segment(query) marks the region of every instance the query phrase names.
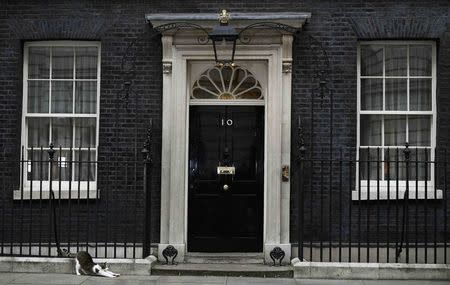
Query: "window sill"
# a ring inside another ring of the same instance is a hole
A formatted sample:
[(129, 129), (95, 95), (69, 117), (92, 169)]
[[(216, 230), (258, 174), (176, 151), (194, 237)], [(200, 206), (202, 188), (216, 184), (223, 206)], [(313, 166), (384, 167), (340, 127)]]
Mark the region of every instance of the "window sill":
[[(71, 191), (67, 190), (54, 190), (55, 199), (69, 199), (73, 200), (84, 199), (82, 200), (91, 199), (100, 199), (100, 189), (89, 189), (89, 191), (86, 189), (72, 189)], [(50, 197), (50, 192), (48, 189), (36, 190), (33, 189), (32, 194), (30, 189), (24, 189), (22, 190), (13, 190), (13, 200), (48, 200)]]
[[(370, 195), (368, 195), (368, 188), (360, 188), (361, 193), (358, 193), (358, 190), (352, 190), (352, 201), (367, 200), (404, 200), (405, 187), (402, 187), (397, 190), (395, 187), (390, 187), (388, 196), (388, 189), (383, 187), (378, 188), (371, 185), (370, 189)], [(425, 187), (419, 187), (416, 191), (415, 187), (409, 189), (409, 194), (408, 198), (411, 199), (426, 200), (424, 199), (430, 200), (443, 199), (443, 190), (439, 189), (435, 190), (432, 186), (428, 186), (429, 190), (425, 193)], [(398, 192), (398, 198), (396, 197)]]

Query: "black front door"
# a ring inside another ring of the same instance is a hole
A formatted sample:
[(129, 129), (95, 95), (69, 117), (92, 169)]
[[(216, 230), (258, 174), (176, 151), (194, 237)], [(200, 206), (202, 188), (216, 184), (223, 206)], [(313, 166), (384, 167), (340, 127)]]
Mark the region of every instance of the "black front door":
[(264, 108), (255, 106), (190, 106), (189, 152), (188, 237), (188, 250), (196, 252), (262, 252), (263, 213), (264, 141)]

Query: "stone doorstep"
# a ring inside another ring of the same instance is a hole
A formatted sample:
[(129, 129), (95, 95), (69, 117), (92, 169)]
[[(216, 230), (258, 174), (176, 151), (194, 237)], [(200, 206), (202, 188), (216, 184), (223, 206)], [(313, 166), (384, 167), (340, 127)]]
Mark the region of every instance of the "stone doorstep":
[(264, 264), (264, 254), (260, 253), (186, 253), (184, 263), (203, 264), (242, 264), (240, 265), (247, 264)]
[(298, 258), (294, 258), (291, 263), (294, 271), (294, 278), (303, 279), (367, 279), (390, 280), (405, 280), (409, 279), (420, 280), (450, 280), (450, 265), (446, 264), (412, 264), (390, 263), (349, 263), (327, 262), (300, 262)]
[[(75, 274), (75, 263), (73, 258), (30, 257), (0, 257), (0, 272), (43, 273), (58, 273)], [(95, 258), (94, 261), (100, 263), (107, 262), (111, 271), (118, 273), (129, 275), (150, 275), (152, 266), (156, 263), (156, 257), (150, 256), (145, 259), (109, 259)]]
[(174, 265), (156, 264), (152, 269), (152, 273), (156, 275), (202, 276), (222, 276), (245, 277), (250, 277), (293, 278), (293, 273), (292, 266), (273, 266), (262, 264), (247, 264), (229, 263), (225, 264), (215, 263), (181, 263)]

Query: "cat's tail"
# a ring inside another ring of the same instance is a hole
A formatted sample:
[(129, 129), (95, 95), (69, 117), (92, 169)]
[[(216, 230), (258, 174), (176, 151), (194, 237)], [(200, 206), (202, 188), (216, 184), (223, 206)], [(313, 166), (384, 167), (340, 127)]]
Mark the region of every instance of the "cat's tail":
[(72, 253), (70, 253), (67, 249), (63, 249), (58, 252), (60, 254), (58, 255), (64, 257), (75, 258), (76, 256), (76, 254)]

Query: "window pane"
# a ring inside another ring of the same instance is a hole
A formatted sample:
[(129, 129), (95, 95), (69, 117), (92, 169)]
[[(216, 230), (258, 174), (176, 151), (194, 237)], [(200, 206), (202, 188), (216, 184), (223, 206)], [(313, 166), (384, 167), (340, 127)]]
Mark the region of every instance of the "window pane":
[[(368, 180), (366, 179), (375, 180), (378, 178), (377, 165), (377, 160), (378, 160), (382, 160), (381, 159), (381, 155), (382, 151), (380, 148), (379, 155), (378, 157), (378, 150), (376, 149), (372, 149), (368, 150), (367, 148), (360, 148), (359, 157), (360, 176), (362, 180)], [(382, 177), (382, 173), (380, 168), (379, 174), (380, 180)], [(381, 161), (380, 161), (379, 165), (381, 169), (382, 163)], [(370, 169), (369, 173), (368, 169)]]
[(75, 147), (85, 147), (83, 148), (92, 147), (96, 147), (96, 118), (76, 118), (75, 121)]
[(408, 116), (409, 137), (409, 141), (410, 145), (415, 146), (431, 146), (431, 116)]
[(30, 113), (48, 113), (49, 109), (48, 110), (49, 104), (49, 81), (28, 81), (28, 93), (27, 106), (28, 104), (27, 111)]
[(56, 148), (60, 147), (67, 148), (72, 146), (73, 134), (72, 136), (73, 131), (72, 126), (72, 118), (52, 118), (52, 142), (54, 143), (55, 147)]
[(218, 98), (214, 95), (202, 89), (194, 87), (192, 93), (193, 91), (192, 97), (196, 99), (214, 99)]
[(384, 127), (385, 141), (385, 145), (390, 146), (401, 146), (405, 145), (406, 139), (406, 116), (386, 115), (384, 118)]
[(76, 79), (96, 79), (97, 75), (97, 47), (75, 47), (76, 59)]
[(365, 146), (376, 146), (381, 145), (381, 133), (382, 117), (379, 115), (361, 115), (360, 130), (360, 145)]
[(97, 88), (97, 81), (90, 81), (88, 82), (76, 82), (75, 106), (75, 113), (89, 113), (91, 114), (96, 113)]
[(27, 118), (28, 126), (28, 147), (49, 147), (49, 132), (50, 122), (49, 118)]
[(415, 111), (431, 111), (431, 79), (416, 79), (410, 78), (410, 110)]
[(26, 168), (27, 170), (27, 180), (48, 180), (48, 173), (49, 167), (47, 150), (39, 151), (41, 150), (32, 150), (34, 151), (28, 150), (28, 160)]
[(383, 76), (383, 51), (382, 46), (370, 45), (362, 45), (361, 48), (361, 76)]
[(52, 98), (51, 107), (52, 113), (73, 113), (73, 85), (72, 81), (52, 81)]
[[(406, 176), (406, 166), (404, 162), (404, 151), (403, 153), (404, 148), (391, 148), (385, 150), (385, 154), (384, 161), (385, 159), (384, 168), (384, 172), (385, 180), (396, 181), (398, 176), (398, 180), (405, 180)], [(395, 189), (394, 186), (391, 185), (392, 189)]]
[(90, 152), (86, 150), (81, 151), (77, 150), (74, 153), (74, 180), (76, 181), (80, 180), (81, 181), (95, 181), (95, 173), (96, 165), (94, 162), (96, 158), (96, 152), (92, 150)]
[(49, 78), (50, 54), (50, 48), (46, 47), (29, 47), (28, 74), (28, 78), (35, 79), (45, 79)]
[[(410, 161), (409, 170), (409, 175), (408, 179), (413, 181), (416, 180), (416, 175), (418, 180), (431, 180), (431, 166), (432, 164), (428, 162), (431, 160), (431, 156), (430, 149), (411, 149)], [(427, 190), (430, 191), (432, 190)]]
[[(61, 150), (57, 149), (55, 155), (54, 159), (55, 159), (52, 165), (52, 178), (56, 181), (69, 181), (71, 177), (71, 166), (70, 161), (71, 155), (71, 151), (65, 150)], [(55, 192), (59, 190), (57, 189), (53, 189)]]
[(389, 45), (385, 47), (385, 72), (386, 76), (407, 76), (407, 46), (393, 46)]
[(383, 79), (361, 79), (361, 110), (382, 110), (383, 106), (382, 107), (383, 101)]
[(407, 110), (407, 79), (388, 79), (387, 77), (386, 81), (385, 94), (385, 98), (386, 110)]
[(62, 79), (63, 78), (73, 78), (73, 47), (53, 47), (52, 52), (52, 78)]
[(410, 76), (431, 76), (432, 62), (432, 45), (412, 45), (409, 52), (410, 62)]

